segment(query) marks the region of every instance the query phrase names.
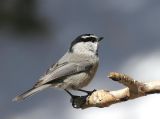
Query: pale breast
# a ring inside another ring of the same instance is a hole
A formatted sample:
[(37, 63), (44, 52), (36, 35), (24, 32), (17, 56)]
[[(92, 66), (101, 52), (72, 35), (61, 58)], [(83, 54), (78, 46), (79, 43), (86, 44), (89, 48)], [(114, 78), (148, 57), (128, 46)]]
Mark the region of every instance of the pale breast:
[[(99, 60), (97, 56), (93, 57), (84, 56), (84, 55), (81, 56), (73, 55), (70, 57), (67, 56), (68, 54), (65, 56), (64, 57), (70, 62), (83, 62), (83, 60), (89, 60), (93, 65), (93, 66), (89, 71), (76, 74), (69, 76), (62, 80), (64, 81), (53, 86), (56, 87), (66, 89), (70, 89), (75, 90), (80, 89), (88, 85), (93, 78), (97, 70), (98, 64), (98, 60)], [(61, 59), (60, 62), (63, 62)]]

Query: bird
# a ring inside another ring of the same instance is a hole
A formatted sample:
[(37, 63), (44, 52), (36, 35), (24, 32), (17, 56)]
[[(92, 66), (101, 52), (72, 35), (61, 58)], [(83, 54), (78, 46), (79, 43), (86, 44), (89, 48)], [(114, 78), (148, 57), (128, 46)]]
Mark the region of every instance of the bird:
[(73, 96), (70, 92), (70, 90), (73, 90), (85, 92), (89, 93), (91, 91), (86, 91), (82, 89), (82, 88), (86, 86), (90, 83), (94, 76), (97, 70), (99, 62), (98, 50), (99, 48), (99, 43), (103, 38), (104, 37), (99, 37), (93, 34), (82, 34), (75, 38), (71, 43), (69, 48), (65, 54), (53, 65), (46, 71), (44, 75), (42, 75), (38, 81), (34, 84), (32, 88), (21, 94), (15, 97), (12, 101), (19, 101), (31, 96), (39, 92), (48, 88), (59, 88), (64, 90), (72, 96)]

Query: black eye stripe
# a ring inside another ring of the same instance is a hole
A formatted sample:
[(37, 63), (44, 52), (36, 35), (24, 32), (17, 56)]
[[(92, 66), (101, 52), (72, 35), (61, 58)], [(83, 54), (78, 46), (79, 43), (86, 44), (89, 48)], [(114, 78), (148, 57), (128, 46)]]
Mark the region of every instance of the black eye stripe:
[(82, 42), (87, 42), (91, 41), (92, 42), (96, 42), (97, 40), (97, 39), (93, 37), (89, 37), (84, 39), (83, 37), (81, 41), (78, 42), (84, 41)]
[(72, 42), (70, 46), (70, 51), (72, 51), (72, 47), (77, 43), (82, 42), (98, 42), (98, 39), (96, 37), (95, 38), (93, 34), (84, 34), (79, 36), (73, 41)]

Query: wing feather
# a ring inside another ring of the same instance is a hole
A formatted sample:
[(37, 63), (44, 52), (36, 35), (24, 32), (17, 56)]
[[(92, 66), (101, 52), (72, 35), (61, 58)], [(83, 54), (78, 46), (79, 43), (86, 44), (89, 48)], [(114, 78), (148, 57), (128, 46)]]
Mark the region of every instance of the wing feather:
[(56, 78), (56, 80), (59, 79), (59, 80), (63, 77), (64, 77), (78, 73), (82, 72), (89, 71), (89, 70), (92, 66), (92, 64), (87, 61), (82, 61), (84, 62), (67, 63), (63, 63), (63, 65), (60, 65), (51, 70), (36, 83), (35, 87), (43, 85), (47, 83), (53, 82)]

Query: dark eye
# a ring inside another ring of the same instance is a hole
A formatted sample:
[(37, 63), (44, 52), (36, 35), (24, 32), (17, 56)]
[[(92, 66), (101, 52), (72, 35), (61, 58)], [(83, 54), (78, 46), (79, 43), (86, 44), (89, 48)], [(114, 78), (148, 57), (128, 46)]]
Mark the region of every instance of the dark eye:
[(96, 38), (91, 37), (86, 39), (89, 41), (94, 42), (98, 41), (96, 39)]
[(83, 42), (96, 42), (96, 39), (92, 37), (88, 37), (90, 38), (82, 39)]

